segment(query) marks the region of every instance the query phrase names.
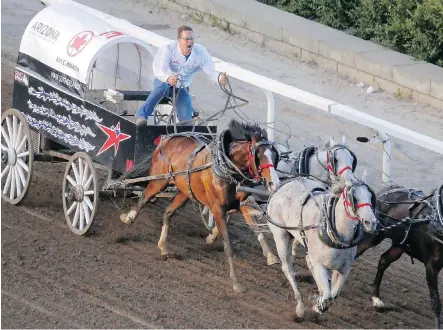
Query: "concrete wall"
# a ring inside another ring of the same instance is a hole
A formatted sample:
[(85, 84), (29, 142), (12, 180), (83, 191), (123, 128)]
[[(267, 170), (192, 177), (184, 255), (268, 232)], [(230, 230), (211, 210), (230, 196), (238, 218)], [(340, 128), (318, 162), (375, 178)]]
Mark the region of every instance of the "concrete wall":
[(188, 14), (198, 21), (202, 21), (219, 27), (224, 30), (242, 34), (252, 41), (273, 49), (280, 54), (297, 58), (304, 61), (313, 61), (324, 68), (344, 76), (357, 79), (380, 89), (391, 92), (402, 98), (412, 98), (422, 103), (443, 109), (443, 68), (423, 61), (416, 61), (412, 57), (388, 49), (379, 45), (355, 37), (326, 26), (263, 4), (254, 0), (140, 0), (145, 3), (157, 5), (162, 8)]

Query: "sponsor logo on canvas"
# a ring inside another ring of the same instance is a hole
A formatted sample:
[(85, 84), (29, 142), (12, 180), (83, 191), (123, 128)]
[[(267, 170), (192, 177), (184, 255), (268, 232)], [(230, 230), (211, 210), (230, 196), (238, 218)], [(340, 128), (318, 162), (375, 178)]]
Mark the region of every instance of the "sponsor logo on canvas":
[(23, 72), (18, 70), (15, 70), (14, 77), (15, 75), (15, 80), (25, 86), (28, 86), (29, 84), (28, 76)]
[(91, 31), (83, 31), (78, 33), (72, 38), (68, 44), (67, 48), (67, 52), (68, 56), (73, 57), (80, 53), (87, 45), (92, 39), (94, 35), (95, 34)]
[(108, 39), (112, 39), (111, 38), (123, 35), (123, 33), (118, 31), (109, 31), (101, 33), (100, 32), (100, 36), (102, 36)]
[(57, 62), (65, 67), (66, 67), (76, 72), (79, 72), (79, 67), (71, 62), (67, 60), (60, 57), (57, 57), (56, 60)]
[(30, 30), (30, 32), (34, 34), (38, 37), (53, 44), (57, 41), (58, 37), (59, 37), (60, 31), (55, 29), (49, 25), (38, 21), (36, 21), (32, 26)]
[(81, 86), (79, 82), (71, 80), (71, 79), (64, 77), (64, 76), (52, 71), (51, 72), (51, 78), (60, 82), (66, 86), (72, 88), (79, 90), (81, 89)]

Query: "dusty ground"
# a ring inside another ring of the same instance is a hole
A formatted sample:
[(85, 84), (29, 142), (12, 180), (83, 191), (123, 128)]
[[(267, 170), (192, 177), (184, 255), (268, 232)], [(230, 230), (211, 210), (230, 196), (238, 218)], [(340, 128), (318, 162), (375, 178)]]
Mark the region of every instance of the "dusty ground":
[[(118, 221), (119, 211), (111, 200), (100, 201), (100, 208), (89, 237), (78, 237), (71, 233), (65, 223), (61, 198), (63, 165), (38, 163), (36, 167), (28, 196), (19, 207), (14, 207), (2, 201), (1, 238), (1, 290), (1, 328), (431, 328), (433, 324), (423, 266), (419, 263), (413, 264), (404, 256), (387, 271), (382, 284), (382, 298), (387, 305), (383, 313), (372, 310), (370, 303), (369, 285), (373, 280), (378, 257), (387, 246), (387, 242), (368, 252), (355, 263), (341, 296), (327, 314), (317, 317), (309, 316), (303, 323), (293, 321), (295, 303), (292, 292), (279, 266), (266, 267), (255, 238), (238, 217), (229, 228), (235, 245), (236, 263), (241, 283), (249, 290), (244, 295), (232, 292), (221, 241), (208, 247), (203, 239), (208, 234), (191, 202), (172, 219), (169, 238), (180, 259), (161, 261), (157, 246), (166, 199), (148, 205), (133, 226), (126, 227)], [(398, 100), (384, 93), (366, 96), (348, 81), (337, 78), (303, 63), (292, 63), (246, 42), (237, 36), (230, 37), (207, 26), (198, 25), (199, 36), (215, 55), (268, 76), (290, 83), (386, 117), (390, 120), (440, 138), (443, 124), (441, 111)], [(428, 190), (441, 183), (443, 157), (394, 139), (392, 172), (395, 182)], [(23, 30), (40, 5), (35, 2), (9, 0), (2, 3), (2, 111), (11, 106), (12, 70)], [(329, 118), (323, 114), (281, 98), (276, 98), (278, 119), (291, 125), (293, 131), (312, 143), (318, 137), (345, 133), (352, 138), (367, 131), (344, 120)], [(363, 146), (351, 141), (351, 146), (359, 158), (359, 173), (368, 168), (374, 188), (379, 189), (380, 150), (373, 146)], [(181, 18), (155, 9), (146, 21), (164, 27), (158, 32), (171, 38)], [(238, 84), (236, 89), (251, 99), (250, 113), (259, 118), (264, 117), (263, 97), (260, 91)], [(300, 285), (304, 298), (316, 292), (301, 252), (296, 261)], [(196, 82), (196, 91), (203, 107), (213, 100), (222, 99), (219, 91), (207, 93), (201, 80)], [(118, 2), (121, 16), (139, 15), (138, 22), (142, 21), (144, 7), (134, 11), (127, 3)], [(113, 1), (107, 11), (117, 15), (117, 1)], [(304, 140), (290, 142), (295, 146), (303, 146)], [(125, 200), (125, 210), (135, 201)], [(103, 2), (96, 2), (97, 8), (104, 10)], [(172, 28), (165, 28), (163, 24), (171, 24)], [(117, 200), (118, 207), (124, 201)]]

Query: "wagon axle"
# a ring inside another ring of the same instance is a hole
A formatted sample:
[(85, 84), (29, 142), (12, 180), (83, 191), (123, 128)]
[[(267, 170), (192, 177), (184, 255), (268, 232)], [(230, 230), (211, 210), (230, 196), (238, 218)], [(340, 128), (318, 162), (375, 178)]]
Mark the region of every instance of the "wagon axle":
[(67, 196), (66, 196), (69, 201), (71, 201), (82, 202), (84, 199), (84, 189), (82, 185), (77, 185), (68, 189)]

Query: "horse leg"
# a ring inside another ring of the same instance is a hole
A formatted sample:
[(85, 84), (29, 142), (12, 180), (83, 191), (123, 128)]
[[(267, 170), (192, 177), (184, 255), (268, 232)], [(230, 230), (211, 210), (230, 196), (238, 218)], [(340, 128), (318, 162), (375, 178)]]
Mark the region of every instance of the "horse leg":
[(364, 238), (362, 242), (358, 244), (357, 248), (357, 252), (355, 258), (356, 259), (365, 252), (369, 248), (377, 246), (384, 238), (385, 237), (377, 236), (368, 235), (370, 236)]
[(399, 259), (404, 251), (400, 247), (396, 246), (391, 246), (391, 248), (381, 255), (379, 262), (377, 273), (373, 284), (372, 285), (372, 300), (373, 306), (379, 308), (384, 306), (384, 304), (380, 298), (379, 290), (380, 292), (380, 286), (384, 272), (389, 267), (391, 263)]
[(181, 192), (175, 196), (170, 204), (166, 210), (164, 214), (163, 224), (160, 238), (158, 244), (158, 246), (161, 251), (161, 255), (163, 259), (167, 259), (170, 255), (169, 251), (168, 251), (166, 242), (169, 224), (170, 218), (174, 214), (176, 210), (184, 206), (189, 199), (187, 195)]
[(324, 266), (319, 263), (313, 263), (307, 255), (307, 257), (310, 261), (312, 272), (318, 288), (320, 294), (317, 298), (316, 304), (313, 306), (314, 311), (321, 314), (327, 310), (332, 297), (329, 282), (329, 278), (327, 270)]
[(431, 304), (435, 318), (435, 328), (440, 330), (440, 324), (441, 304), (439, 296), (438, 285), (438, 275), (443, 265), (436, 265), (432, 259), (427, 262), (426, 267), (426, 278), (430, 295), (431, 300)]
[(266, 238), (265, 238), (263, 233), (259, 233), (257, 236), (257, 238), (262, 248), (263, 254), (266, 258), (267, 262), (267, 265), (270, 265), (279, 264), (280, 262), (279, 258), (278, 258), (271, 252), (270, 251)]
[(282, 270), (292, 287), (294, 294), (296, 301), (297, 299), (296, 315), (299, 317), (303, 317), (305, 313), (305, 306), (300, 292), (297, 286), (295, 278), (295, 271), (292, 263), (290, 259), (291, 257), (290, 252), (290, 237), (287, 231), (279, 228), (273, 227), (272, 231), (273, 233), (276, 244), (277, 251), (282, 265)]
[(163, 180), (158, 181), (151, 181), (148, 185), (143, 195), (139, 199), (137, 205), (133, 207), (129, 213), (124, 213), (120, 215), (120, 220), (124, 223), (129, 225), (133, 223), (140, 211), (147, 202), (154, 196), (165, 188), (169, 181)]
[(214, 220), (215, 220), (218, 231), (222, 236), (224, 241), (224, 248), (228, 261), (230, 269), (230, 276), (233, 286), (234, 291), (239, 292), (243, 292), (245, 291), (240, 284), (238, 280), (234, 265), (233, 258), (233, 254), (230, 240), (225, 220), (226, 218), (226, 210), (222, 209), (221, 205), (215, 205), (210, 208), (214, 216)]
[(350, 264), (347, 264), (343, 269), (341, 272), (334, 270), (332, 275), (331, 278), (331, 291), (332, 299), (336, 299), (340, 293), (343, 286), (350, 272), (351, 266)]
[[(262, 232), (257, 235), (257, 238), (262, 248), (262, 250), (263, 254), (267, 261), (267, 265), (279, 264), (280, 260), (271, 252), (270, 251), (267, 241), (264, 236)], [(253, 214), (258, 212), (255, 209), (245, 205), (244, 206), (240, 206), (240, 211), (245, 220), (249, 227), (253, 230), (254, 223), (253, 218)]]
[(300, 242), (298, 240), (294, 239), (292, 245), (292, 249), (291, 253), (292, 255), (291, 260), (292, 258), (292, 263), (295, 263), (297, 250), (300, 245)]

